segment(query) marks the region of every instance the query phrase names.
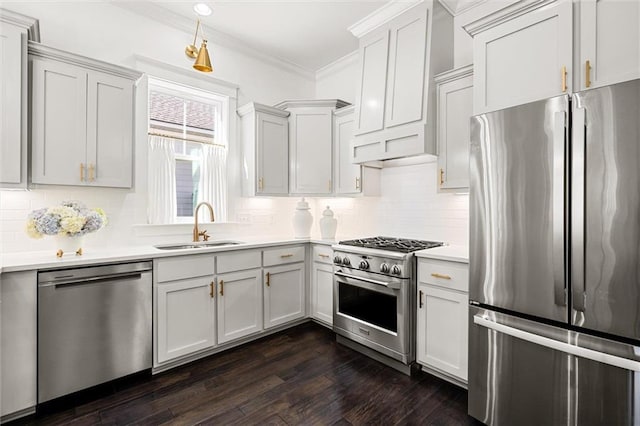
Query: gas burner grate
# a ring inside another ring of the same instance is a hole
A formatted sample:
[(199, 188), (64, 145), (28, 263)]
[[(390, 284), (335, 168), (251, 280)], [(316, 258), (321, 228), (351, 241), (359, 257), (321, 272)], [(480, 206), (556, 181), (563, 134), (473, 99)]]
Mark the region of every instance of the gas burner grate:
[(440, 246), (445, 244), (441, 242), (426, 241), (422, 240), (385, 237), (372, 237), (368, 238), (340, 241), (339, 244), (344, 245), (382, 250), (407, 253)]

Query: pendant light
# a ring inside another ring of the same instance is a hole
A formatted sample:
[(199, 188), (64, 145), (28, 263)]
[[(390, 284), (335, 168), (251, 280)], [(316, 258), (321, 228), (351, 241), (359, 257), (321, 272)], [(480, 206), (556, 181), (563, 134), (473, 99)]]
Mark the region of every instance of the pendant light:
[(190, 58), (195, 59), (193, 67), (195, 69), (202, 72), (212, 72), (213, 70), (209, 54), (207, 47), (207, 42), (203, 34), (201, 46), (199, 50), (196, 46), (198, 32), (200, 29), (201, 24), (198, 18), (193, 44), (188, 45), (185, 49), (185, 54)]

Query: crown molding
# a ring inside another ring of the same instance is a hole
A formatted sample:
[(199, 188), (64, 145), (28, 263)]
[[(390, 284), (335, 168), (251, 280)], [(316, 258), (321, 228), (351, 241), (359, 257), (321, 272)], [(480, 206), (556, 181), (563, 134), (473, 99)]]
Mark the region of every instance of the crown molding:
[(351, 104), (345, 101), (338, 99), (322, 99), (318, 100), (286, 100), (279, 103), (273, 107), (285, 110), (291, 108), (324, 107), (328, 107), (338, 109), (351, 105)]
[(315, 77), (316, 81), (324, 78), (350, 66), (353, 64), (357, 63), (358, 57), (358, 51), (356, 50), (328, 64), (316, 71)]
[(423, 2), (425, 0), (392, 0), (352, 25), (348, 29), (355, 37), (360, 38), (369, 32), (388, 22), (401, 14), (407, 10)]
[(442, 84), (450, 81), (455, 80), (473, 75), (473, 64), (457, 68), (440, 73), (434, 76), (434, 82), (438, 84)]
[(55, 59), (55, 60), (77, 66), (111, 74), (133, 80), (138, 80), (144, 73), (140, 71), (79, 55), (48, 46), (31, 41), (28, 41), (28, 53), (30, 56)]
[(348, 115), (354, 112), (355, 110), (355, 105), (350, 105), (338, 109), (333, 112), (336, 117), (340, 117)]
[(277, 108), (253, 102), (251, 102), (238, 108), (237, 111), (238, 115), (242, 117), (250, 113), (257, 112), (264, 112), (273, 115), (285, 118), (289, 116), (290, 112)]
[(19, 26), (27, 30), (28, 38), (29, 41), (40, 42), (41, 38), (40, 37), (39, 20), (4, 8), (0, 8), (0, 21)]
[(486, 2), (488, 0), (438, 0), (441, 5), (454, 17), (463, 13), (481, 4)]
[[(291, 61), (281, 58), (269, 55), (241, 40), (224, 32), (219, 31), (201, 22), (201, 26), (209, 41), (209, 45), (214, 44), (226, 47), (262, 61), (283, 70), (299, 76), (311, 81), (315, 81), (315, 74), (314, 72)], [(196, 18), (190, 19), (171, 11), (152, 1), (145, 0), (141, 1), (113, 1), (110, 3), (126, 10), (146, 17), (160, 23), (189, 34), (191, 37), (195, 29)]]
[(463, 28), (469, 35), (474, 36), (479, 33), (494, 27), (509, 20), (513, 19), (557, 1), (558, 0), (520, 0), (497, 11), (474, 21), (470, 22), (463, 26)]

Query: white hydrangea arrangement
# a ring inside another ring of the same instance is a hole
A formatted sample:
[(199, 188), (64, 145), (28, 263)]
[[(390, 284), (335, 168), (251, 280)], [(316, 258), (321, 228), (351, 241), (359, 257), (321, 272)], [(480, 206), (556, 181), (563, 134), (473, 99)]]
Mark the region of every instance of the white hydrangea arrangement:
[(89, 233), (98, 231), (106, 225), (107, 221), (107, 217), (104, 211), (99, 208), (90, 209), (80, 202), (74, 201), (64, 201), (58, 206), (34, 210), (28, 216), (26, 229), (29, 236), (33, 238), (41, 238), (45, 235), (58, 235), (72, 237), (78, 237)]

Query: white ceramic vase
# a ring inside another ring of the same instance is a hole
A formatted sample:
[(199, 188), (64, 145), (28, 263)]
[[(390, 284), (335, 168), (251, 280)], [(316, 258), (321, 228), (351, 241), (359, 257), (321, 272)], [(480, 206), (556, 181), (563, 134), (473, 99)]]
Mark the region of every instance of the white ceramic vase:
[(328, 205), (323, 212), (323, 216), (319, 222), (321, 234), (321, 238), (325, 240), (331, 240), (335, 239), (336, 232), (337, 228), (337, 221), (334, 217), (333, 212)]
[(313, 218), (310, 212), (309, 204), (308, 204), (303, 197), (296, 205), (296, 210), (293, 217), (294, 237), (297, 238), (310, 238), (310, 233), (311, 227), (313, 223)]
[(61, 235), (56, 235), (55, 237), (57, 249), (56, 253), (57, 257), (82, 255), (83, 246), (84, 242), (84, 236), (72, 237)]

